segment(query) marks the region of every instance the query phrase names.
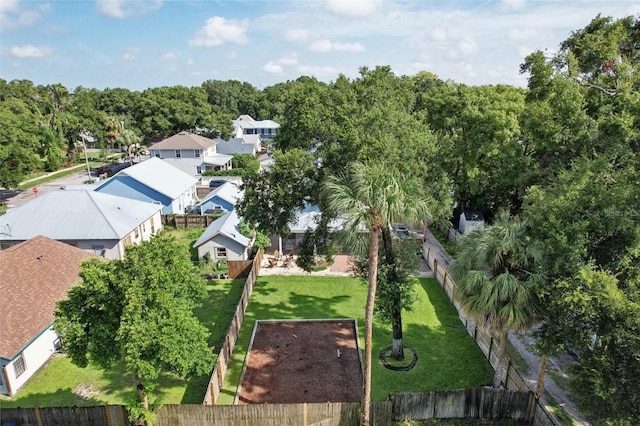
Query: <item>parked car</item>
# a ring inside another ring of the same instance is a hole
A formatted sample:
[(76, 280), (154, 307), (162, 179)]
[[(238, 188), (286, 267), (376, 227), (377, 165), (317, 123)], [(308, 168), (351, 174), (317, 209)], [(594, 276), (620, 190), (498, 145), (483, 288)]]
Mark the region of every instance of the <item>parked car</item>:
[(209, 181), (209, 186), (210, 188), (214, 188), (218, 187), (222, 185), (227, 181), (223, 180), (214, 179)]

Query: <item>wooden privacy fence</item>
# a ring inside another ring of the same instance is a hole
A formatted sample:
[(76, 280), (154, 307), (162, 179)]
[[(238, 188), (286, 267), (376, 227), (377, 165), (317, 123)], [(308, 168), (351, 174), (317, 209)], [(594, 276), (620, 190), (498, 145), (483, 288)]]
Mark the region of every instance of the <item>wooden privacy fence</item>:
[[(373, 425), (387, 426), (401, 421), (456, 418), (477, 419), (507, 419), (522, 420), (528, 417), (529, 408), (533, 401), (532, 393), (488, 388), (469, 389), (423, 393), (405, 393), (391, 394), (388, 401), (373, 401), (371, 405), (371, 419)], [(226, 405), (165, 405), (155, 410), (157, 426), (179, 426), (213, 424), (223, 426), (250, 425), (265, 426), (296, 425), (356, 426), (360, 424), (360, 402), (342, 403), (329, 403)], [(59, 424), (70, 426), (90, 425), (101, 426), (128, 426), (126, 409), (122, 406), (99, 406), (93, 407), (31, 408), (2, 409), (2, 422), (14, 422), (22, 426), (37, 426)]]
[(189, 228), (206, 228), (208, 226), (220, 216), (198, 215), (187, 214), (183, 215), (176, 215), (172, 214), (170, 215), (161, 215), (163, 227), (164, 226), (184, 227)]
[(127, 426), (131, 423), (128, 420), (128, 413), (125, 407), (121, 405), (115, 405), (111, 406), (64, 407), (36, 408), (2, 408), (0, 415), (0, 419), (3, 425), (13, 423), (20, 426), (38, 426), (57, 425), (74, 426), (78, 425), (107, 426)]
[[(491, 366), (495, 369), (498, 363), (498, 359), (495, 353), (495, 343), (493, 338), (488, 331), (480, 327), (472, 320), (467, 317), (460, 303), (456, 300), (454, 295), (456, 284), (449, 274), (445, 266), (440, 264), (431, 251), (431, 247), (424, 245), (423, 256), (426, 261), (433, 272), (433, 276), (441, 285), (449, 299), (456, 309), (462, 322), (470, 335), (479, 347), (489, 362)], [(514, 367), (508, 359), (507, 372), (505, 383), (506, 389), (524, 392), (528, 392), (534, 394), (515, 367)], [(536, 400), (530, 415), (534, 425), (557, 425), (559, 423), (551, 413), (549, 413), (539, 400)]]
[(246, 279), (243, 291), (235, 312), (228, 332), (221, 348), (206, 391), (203, 402), (204, 405), (214, 405), (220, 393), (228, 367), (232, 359), (232, 355), (250, 298), (259, 270), (263, 255), (263, 250), (259, 250), (255, 257), (247, 279)]

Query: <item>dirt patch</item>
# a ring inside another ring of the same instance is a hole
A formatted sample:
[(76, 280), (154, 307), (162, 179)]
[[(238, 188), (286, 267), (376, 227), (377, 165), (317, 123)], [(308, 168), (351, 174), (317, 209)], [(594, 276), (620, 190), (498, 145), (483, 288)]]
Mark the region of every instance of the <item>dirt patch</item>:
[(312, 320), (308, 321), (257, 321), (236, 403), (241, 405), (256, 403), (355, 402), (361, 400), (363, 375), (357, 342), (355, 320)]

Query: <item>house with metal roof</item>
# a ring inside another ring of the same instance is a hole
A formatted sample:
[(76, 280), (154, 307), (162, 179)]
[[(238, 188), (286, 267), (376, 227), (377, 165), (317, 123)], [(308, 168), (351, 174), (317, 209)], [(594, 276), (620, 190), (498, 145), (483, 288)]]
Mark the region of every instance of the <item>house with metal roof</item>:
[(191, 176), (201, 177), (203, 172), (210, 170), (226, 170), (232, 168), (231, 160), (233, 156), (218, 152), (217, 145), (221, 140), (219, 139), (212, 139), (192, 133), (183, 131), (153, 144), (149, 147), (150, 157), (161, 159)]
[(52, 327), (57, 302), (66, 299), (68, 290), (80, 280), (79, 274), (80, 264), (91, 257), (90, 253), (60, 242), (41, 236), (37, 236), (0, 252), (0, 278), (0, 328), (2, 337), (0, 341), (0, 393), (13, 396), (50, 358), (60, 347), (59, 337)]
[(240, 115), (237, 119), (233, 121), (234, 132), (233, 133), (234, 137), (242, 137), (242, 135), (259, 135), (263, 139), (273, 139), (276, 135), (280, 127), (279, 124), (271, 120), (254, 120), (250, 115)]
[(158, 158), (150, 158), (150, 159), (124, 169), (111, 178), (100, 184), (94, 191), (151, 203), (155, 203), (162, 207), (162, 214), (184, 214), (187, 207), (195, 205), (197, 201), (196, 183), (199, 181), (194, 177), (189, 175), (165, 161)]
[(241, 200), (244, 193), (237, 185), (227, 181), (213, 190), (202, 199), (196, 206), (196, 212), (200, 214), (207, 214), (217, 212), (226, 212), (234, 210), (237, 202)]
[(207, 256), (213, 260), (225, 259), (231, 261), (248, 260), (252, 241), (238, 230), (240, 219), (235, 210), (228, 212), (223, 216), (215, 220), (211, 224), (192, 246), (197, 249), (199, 258)]
[(256, 156), (261, 151), (262, 147), (261, 139), (259, 135), (243, 135), (239, 137), (232, 138), (226, 141), (224, 140), (219, 140), (216, 146), (218, 153), (230, 155), (245, 154)]
[(147, 240), (162, 229), (160, 205), (99, 192), (86, 190), (58, 190), (43, 194), (20, 206), (13, 209), (0, 217), (0, 249), (4, 250), (14, 245), (40, 235), (69, 244), (78, 248), (109, 259), (123, 259), (126, 246)]

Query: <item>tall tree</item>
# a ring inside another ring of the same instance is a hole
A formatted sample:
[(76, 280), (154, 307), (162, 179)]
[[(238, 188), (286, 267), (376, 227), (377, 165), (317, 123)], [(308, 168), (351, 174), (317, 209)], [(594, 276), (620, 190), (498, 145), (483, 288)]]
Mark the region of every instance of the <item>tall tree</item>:
[(81, 266), (82, 283), (70, 289), (67, 300), (58, 303), (54, 325), (64, 344), (64, 350), (74, 364), (84, 368), (91, 362), (105, 370), (121, 362), (132, 375), (143, 410), (149, 410), (147, 392), (161, 371), (170, 371), (182, 377), (209, 372), (212, 367), (212, 350), (207, 345), (208, 331), (193, 314), (193, 309), (205, 294), (205, 285), (196, 268), (191, 264), (188, 250), (167, 237), (156, 237), (138, 245), (128, 246), (124, 260), (105, 261), (93, 258)]
[[(377, 281), (379, 242), (382, 230), (389, 227), (393, 222), (403, 221), (411, 223), (420, 222), (429, 216), (429, 206), (416, 190), (416, 186), (395, 170), (380, 164), (368, 166), (357, 162), (350, 165), (344, 174), (328, 175), (323, 184), (323, 188), (328, 204), (331, 209), (344, 217), (345, 240), (356, 252), (364, 253), (364, 248), (368, 245), (368, 289), (365, 313), (365, 364), (362, 403), (362, 425), (370, 425), (370, 405), (372, 354), (372, 330)], [(363, 228), (368, 231), (368, 244), (364, 244), (361, 233)]]
[(459, 249), (449, 269), (456, 282), (455, 295), (468, 315), (488, 329), (491, 334), (497, 341), (496, 355), (498, 359), (493, 382), (494, 387), (500, 387), (504, 381), (506, 362), (504, 354), (509, 330), (524, 330), (531, 326), (540, 315), (540, 307), (536, 293), (545, 282), (541, 270), (541, 252), (528, 235), (526, 222), (511, 217), (508, 211), (501, 211), (493, 225), (467, 233), (459, 242)]
[(133, 165), (133, 159), (134, 155), (138, 152), (139, 146), (141, 139), (133, 130), (129, 129), (124, 129), (118, 137), (117, 142), (126, 150), (128, 159), (130, 164)]

